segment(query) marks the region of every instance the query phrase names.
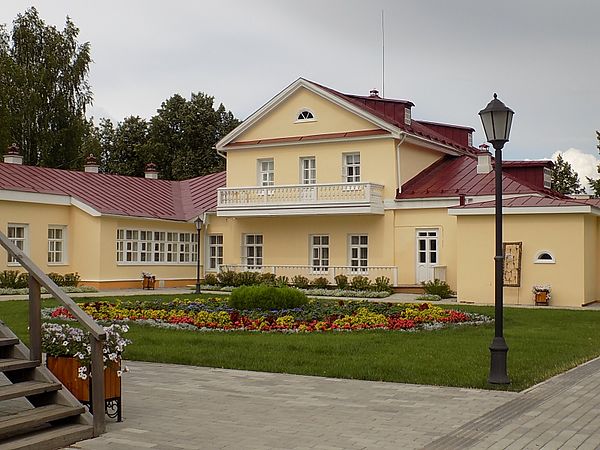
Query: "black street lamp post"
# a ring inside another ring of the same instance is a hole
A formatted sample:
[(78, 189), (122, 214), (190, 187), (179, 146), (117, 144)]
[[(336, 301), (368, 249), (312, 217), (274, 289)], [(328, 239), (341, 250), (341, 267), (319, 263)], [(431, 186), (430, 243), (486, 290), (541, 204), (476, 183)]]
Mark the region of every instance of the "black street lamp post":
[(504, 260), (503, 249), (502, 216), (502, 149), (509, 140), (510, 131), (514, 112), (503, 104), (494, 93), (494, 98), (484, 109), (479, 112), (486, 136), (487, 141), (491, 143), (495, 150), (495, 259), (495, 336), (489, 348), (491, 353), (490, 371), (488, 379), (488, 383), (499, 384), (509, 384), (510, 382), (507, 372), (507, 357), (508, 347), (503, 335), (503, 264)]
[(196, 227), (197, 233), (197, 248), (196, 257), (197, 261), (196, 274), (196, 285), (195, 294), (201, 294), (200, 283), (200, 254), (201, 256), (200, 249), (200, 236), (201, 230), (203, 223), (203, 221), (200, 216), (194, 222)]

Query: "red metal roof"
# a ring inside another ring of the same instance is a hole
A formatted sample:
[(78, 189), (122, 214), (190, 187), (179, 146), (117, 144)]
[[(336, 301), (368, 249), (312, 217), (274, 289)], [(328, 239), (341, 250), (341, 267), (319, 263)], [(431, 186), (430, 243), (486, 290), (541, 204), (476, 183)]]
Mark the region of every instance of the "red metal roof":
[(216, 173), (183, 181), (173, 181), (56, 169), (4, 163), (0, 163), (0, 189), (24, 192), (63, 195), (68, 195), (90, 206), (101, 213), (106, 214), (174, 220), (188, 220), (201, 213), (215, 208), (217, 201), (216, 188), (225, 186), (225, 172)]
[[(583, 201), (574, 199), (562, 198), (553, 198), (545, 196), (542, 197), (531, 195), (526, 196), (504, 199), (503, 200), (502, 204), (504, 208), (517, 207), (561, 207), (582, 206), (589, 205), (594, 206), (596, 205), (586, 203), (589, 201)], [(453, 207), (453, 209), (460, 208), (460, 209), (483, 208), (495, 208), (495, 201), (490, 201), (475, 203)]]
[(412, 102), (404, 100), (399, 100), (368, 96), (368, 97), (342, 93), (330, 88), (314, 82), (306, 80), (320, 88), (353, 104), (354, 105), (407, 132), (451, 147), (457, 150), (461, 153), (467, 153), (472, 154), (479, 151), (475, 148), (466, 146), (450, 139), (416, 120), (411, 120), (411, 124), (407, 125), (404, 121), (404, 107), (415, 106)]
[[(477, 174), (477, 159), (471, 156), (465, 155), (457, 157), (445, 156), (402, 185), (401, 193), (396, 196), (397, 200), (405, 199), (443, 197), (457, 196), (462, 194), (470, 196), (495, 195), (495, 176), (493, 171), (487, 174)], [(503, 173), (503, 193), (510, 194), (542, 193), (553, 197), (565, 197), (552, 190), (538, 188), (509, 174)]]

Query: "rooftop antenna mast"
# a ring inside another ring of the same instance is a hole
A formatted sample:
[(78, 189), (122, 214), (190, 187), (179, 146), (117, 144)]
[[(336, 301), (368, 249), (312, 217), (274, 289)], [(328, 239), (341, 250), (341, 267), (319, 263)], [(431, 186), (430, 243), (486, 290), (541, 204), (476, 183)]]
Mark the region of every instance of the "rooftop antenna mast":
[(382, 97), (385, 98), (385, 40), (384, 19), (384, 11), (382, 8), (381, 13), (381, 21), (382, 43)]

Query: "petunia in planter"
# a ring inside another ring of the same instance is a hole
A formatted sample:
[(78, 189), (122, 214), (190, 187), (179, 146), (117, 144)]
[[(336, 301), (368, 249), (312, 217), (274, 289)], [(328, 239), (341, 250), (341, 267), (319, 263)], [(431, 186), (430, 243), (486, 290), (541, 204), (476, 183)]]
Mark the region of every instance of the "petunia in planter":
[[(91, 362), (91, 347), (89, 341), (89, 335), (81, 329), (64, 324), (44, 323), (42, 327), (42, 347), (47, 356), (46, 364), (49, 369), (71, 392), (81, 402), (91, 405), (91, 384), (89, 378)], [(122, 333), (128, 332), (128, 326), (114, 324), (108, 327), (104, 327), (107, 337), (103, 350), (105, 401), (107, 414), (121, 422), (121, 356), (125, 348), (131, 341), (122, 337)]]
[(534, 296), (534, 300), (536, 305), (548, 305), (551, 298), (551, 285), (534, 285), (532, 289)]

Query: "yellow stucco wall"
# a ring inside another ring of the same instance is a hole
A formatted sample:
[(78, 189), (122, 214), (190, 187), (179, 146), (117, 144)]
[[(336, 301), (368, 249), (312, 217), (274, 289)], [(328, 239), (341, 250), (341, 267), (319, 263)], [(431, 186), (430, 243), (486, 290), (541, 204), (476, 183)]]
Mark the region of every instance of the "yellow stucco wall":
[[(234, 142), (282, 137), (310, 135), (327, 133), (346, 132), (356, 130), (367, 130), (379, 128), (373, 123), (359, 117), (355, 114), (304, 88), (300, 88), (283, 101), (274, 109), (264, 116), (255, 124), (238, 137)], [(316, 121), (296, 122), (299, 112), (306, 108), (314, 113)]]
[[(504, 242), (523, 242), (521, 287), (504, 287), (504, 300), (506, 304), (534, 304), (531, 290), (533, 285), (548, 284), (552, 286), (551, 306), (578, 306), (595, 300), (590, 285), (595, 286), (596, 280), (586, 279), (586, 271), (593, 271), (584, 267), (585, 259), (585, 216), (580, 214), (533, 214), (529, 215), (504, 215)], [(457, 284), (460, 301), (483, 303), (494, 303), (494, 215), (489, 216), (458, 216), (457, 251)], [(556, 264), (534, 264), (537, 253), (542, 250), (549, 251), (556, 259)]]
[(437, 151), (417, 146), (413, 144), (403, 143), (400, 148), (400, 164), (401, 184), (404, 184), (426, 168), (443, 157), (443, 154)]
[(597, 228), (598, 220), (597, 216), (586, 215), (584, 223), (584, 263), (585, 291), (584, 298), (586, 302), (600, 300), (600, 292), (598, 289), (598, 281), (600, 274), (598, 263), (598, 257), (600, 253), (598, 253), (598, 232)]
[(439, 258), (438, 265), (447, 267), (446, 272), (446, 280), (452, 288), (456, 290), (456, 234), (457, 230), (456, 217), (447, 215), (447, 208), (431, 208), (433, 209), (395, 210), (394, 235), (395, 263), (399, 268), (399, 284), (407, 285), (416, 284), (416, 260), (417, 256), (416, 243), (416, 234), (418, 229), (438, 229), (438, 256)]

